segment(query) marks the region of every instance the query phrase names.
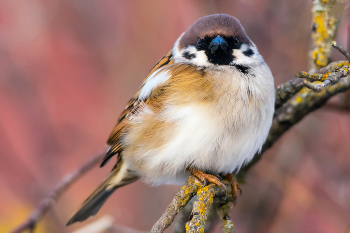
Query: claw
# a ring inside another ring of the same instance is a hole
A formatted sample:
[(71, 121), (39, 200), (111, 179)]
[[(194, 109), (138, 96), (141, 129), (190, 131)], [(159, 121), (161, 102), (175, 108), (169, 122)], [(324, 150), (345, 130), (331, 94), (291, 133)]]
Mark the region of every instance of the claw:
[(193, 167), (189, 167), (187, 170), (193, 175), (197, 177), (200, 181), (201, 180), (204, 185), (207, 185), (207, 182), (205, 181), (208, 181), (215, 184), (220, 187), (226, 186), (219, 180), (219, 178), (213, 175), (205, 173), (202, 171), (198, 169)]
[(236, 181), (231, 173), (228, 173), (225, 177), (231, 184), (233, 197), (235, 200), (234, 204), (236, 204), (237, 200), (238, 193), (239, 191), (239, 195), (242, 195), (242, 191), (240, 187), (238, 182)]

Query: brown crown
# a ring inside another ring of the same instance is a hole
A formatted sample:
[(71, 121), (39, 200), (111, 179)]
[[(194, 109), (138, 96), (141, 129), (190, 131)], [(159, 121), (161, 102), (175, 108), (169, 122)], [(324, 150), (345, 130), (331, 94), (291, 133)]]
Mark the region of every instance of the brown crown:
[(203, 38), (207, 36), (212, 37), (210, 36), (220, 35), (228, 37), (237, 37), (241, 42), (248, 44), (252, 44), (249, 38), (246, 34), (244, 29), (240, 23), (238, 19), (229, 15), (225, 14), (215, 14), (207, 16), (201, 18), (191, 25), (185, 32), (185, 33), (179, 42), (179, 50), (191, 44), (195, 44), (199, 38)]

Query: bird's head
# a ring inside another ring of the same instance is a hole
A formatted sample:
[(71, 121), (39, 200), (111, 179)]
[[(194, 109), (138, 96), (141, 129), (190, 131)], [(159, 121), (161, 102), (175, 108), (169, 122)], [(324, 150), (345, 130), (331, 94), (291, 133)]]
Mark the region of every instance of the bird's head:
[(198, 20), (193, 24), (182, 34), (173, 47), (173, 54), (175, 63), (181, 62), (204, 67), (223, 65), (229, 66), (236, 65), (249, 65), (253, 62), (261, 57), (258, 52), (254, 43), (250, 40), (238, 19), (229, 15), (223, 14), (216, 14), (203, 17)]

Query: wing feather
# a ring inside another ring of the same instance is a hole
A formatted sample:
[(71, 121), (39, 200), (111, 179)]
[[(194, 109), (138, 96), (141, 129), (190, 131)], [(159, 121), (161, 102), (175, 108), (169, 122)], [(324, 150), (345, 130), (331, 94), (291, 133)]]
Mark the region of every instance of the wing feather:
[(108, 162), (115, 154), (120, 153), (123, 149), (122, 141), (121, 138), (127, 127), (127, 122), (125, 119), (137, 113), (144, 103), (145, 100), (140, 100), (139, 98), (141, 91), (148, 79), (152, 74), (156, 72), (160, 69), (166, 66), (173, 64), (174, 62), (172, 58), (172, 51), (170, 50), (151, 70), (144, 81), (141, 87), (134, 97), (127, 103), (126, 107), (119, 117), (116, 125), (111, 133), (107, 142), (107, 144), (111, 146), (107, 152), (107, 153), (101, 164), (101, 167), (108, 163)]

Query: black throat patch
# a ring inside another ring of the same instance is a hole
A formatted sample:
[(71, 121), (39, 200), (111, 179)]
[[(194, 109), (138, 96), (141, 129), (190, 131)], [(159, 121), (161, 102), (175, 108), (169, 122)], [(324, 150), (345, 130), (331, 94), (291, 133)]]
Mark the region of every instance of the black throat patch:
[(196, 44), (195, 45), (197, 50), (200, 51), (204, 51), (207, 57), (209, 62), (216, 65), (230, 65), (230, 64), (235, 58), (236, 57), (231, 54), (233, 53), (233, 49), (240, 49), (242, 43), (238, 41), (233, 37), (229, 37), (221, 36), (227, 41), (228, 47), (227, 45), (227, 50), (226, 52), (224, 51), (220, 48), (213, 52), (209, 49), (209, 46), (214, 37), (212, 37), (206, 36), (206, 37), (202, 39)]
[(247, 74), (249, 73), (250, 67), (242, 65), (236, 64), (232, 63), (234, 64), (231, 64), (231, 66), (234, 66), (237, 70), (246, 75)]

